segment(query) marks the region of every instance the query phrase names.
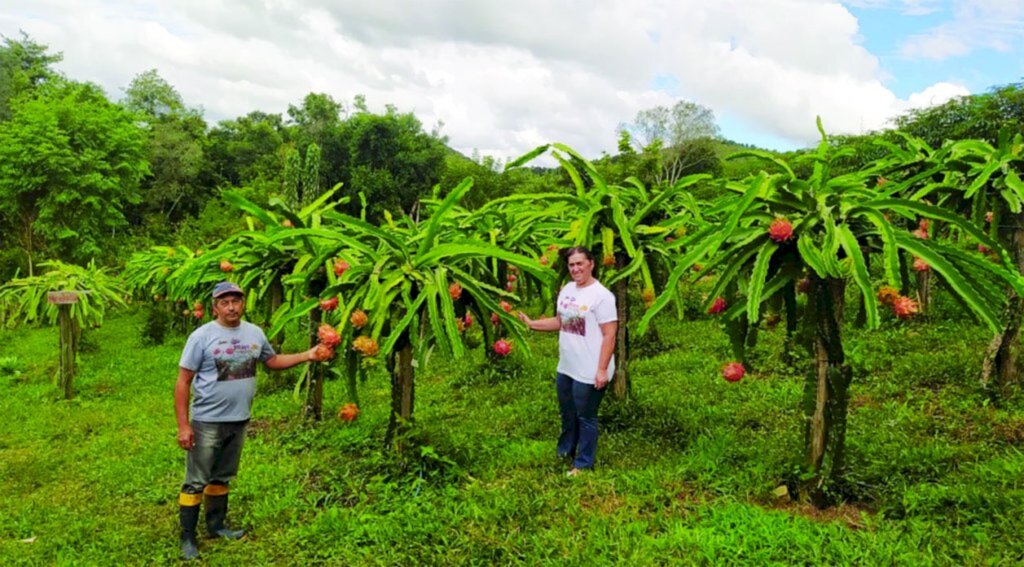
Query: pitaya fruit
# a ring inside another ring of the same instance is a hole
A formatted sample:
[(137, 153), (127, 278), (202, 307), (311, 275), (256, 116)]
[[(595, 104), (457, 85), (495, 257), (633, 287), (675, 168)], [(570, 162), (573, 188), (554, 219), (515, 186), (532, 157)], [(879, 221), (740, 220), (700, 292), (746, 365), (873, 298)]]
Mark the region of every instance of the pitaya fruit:
[(737, 382), (743, 378), (746, 372), (745, 367), (740, 362), (729, 362), (722, 367), (722, 375), (725, 380), (729, 382)]
[(320, 305), (321, 310), (330, 312), (334, 310), (338, 307), (339, 301), (336, 296), (327, 299), (321, 300), (319, 305)]
[(345, 403), (340, 409), (338, 413), (338, 418), (343, 421), (348, 422), (352, 422), (359, 416), (360, 412), (359, 408), (353, 403)]
[(379, 347), (376, 341), (367, 336), (360, 336), (355, 339), (352, 344), (353, 351), (354, 350), (361, 353), (365, 357), (371, 357), (376, 355), (379, 351)]
[(448, 291), (451, 299), (456, 300), (460, 299), (463, 292), (462, 286), (458, 282), (454, 282), (449, 286)]
[(494, 352), (498, 355), (503, 357), (509, 355), (511, 351), (512, 347), (511, 343), (503, 339), (499, 339), (494, 343), (493, 348)]
[(919, 308), (917, 302), (910, 298), (905, 296), (898, 296), (893, 302), (892, 306), (894, 314), (901, 319), (908, 319), (918, 312)]
[(892, 306), (894, 302), (900, 295), (899, 290), (890, 286), (884, 286), (878, 290), (877, 297), (880, 304), (887, 306)]
[(333, 269), (335, 276), (339, 278), (351, 267), (349, 263), (342, 259), (336, 259), (333, 265)]
[(319, 326), (317, 335), (321, 343), (331, 347), (337, 346), (341, 341), (340, 335), (339, 335), (334, 327), (325, 323)]
[(350, 322), (355, 329), (360, 329), (368, 323), (368, 317), (362, 309), (354, 311), (350, 317)]
[(768, 231), (770, 239), (777, 243), (782, 243), (793, 237), (793, 227), (789, 220), (781, 217), (775, 219), (770, 225)]
[(651, 288), (648, 287), (643, 289), (641, 293), (641, 298), (644, 303), (649, 307), (654, 303), (655, 297), (655, 291)]
[(317, 360), (324, 361), (331, 360), (334, 356), (334, 349), (326, 344), (321, 343), (316, 346), (315, 357), (316, 355)]
[(708, 314), (717, 314), (721, 313), (726, 310), (727, 304), (723, 297), (716, 297), (710, 306), (708, 310)]

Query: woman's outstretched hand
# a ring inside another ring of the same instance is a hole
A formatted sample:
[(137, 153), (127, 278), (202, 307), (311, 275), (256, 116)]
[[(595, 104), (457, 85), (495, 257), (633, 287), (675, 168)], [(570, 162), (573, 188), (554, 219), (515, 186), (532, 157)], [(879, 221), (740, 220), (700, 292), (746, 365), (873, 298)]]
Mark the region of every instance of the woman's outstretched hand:
[(527, 326), (527, 327), (532, 329), (532, 325), (533, 321), (526, 314), (521, 311), (518, 311), (517, 314), (520, 320), (524, 322)]

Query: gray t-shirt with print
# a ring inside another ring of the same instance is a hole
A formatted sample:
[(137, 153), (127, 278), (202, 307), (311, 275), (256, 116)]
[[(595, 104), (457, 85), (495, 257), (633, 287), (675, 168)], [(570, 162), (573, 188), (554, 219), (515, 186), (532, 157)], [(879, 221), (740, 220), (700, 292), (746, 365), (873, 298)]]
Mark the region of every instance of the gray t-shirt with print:
[(196, 329), (188, 338), (179, 363), (180, 367), (196, 372), (192, 385), (191, 419), (199, 421), (210, 422), (228, 422), (248, 420), (256, 387), (256, 366), (258, 361), (262, 363), (276, 354), (261, 328), (253, 324), (243, 321), (236, 327), (226, 327), (213, 320)]

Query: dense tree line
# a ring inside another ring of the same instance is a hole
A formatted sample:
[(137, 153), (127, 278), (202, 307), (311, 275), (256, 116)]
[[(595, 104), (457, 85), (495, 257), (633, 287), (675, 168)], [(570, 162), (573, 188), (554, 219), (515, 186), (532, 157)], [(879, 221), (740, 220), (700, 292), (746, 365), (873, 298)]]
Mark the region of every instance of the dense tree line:
[[(504, 171), (502, 162), (489, 156), (465, 156), (448, 148), (439, 128), (427, 131), (415, 115), (387, 105), (383, 113), (372, 112), (361, 95), (346, 103), (326, 93), (310, 93), (282, 114), (257, 111), (211, 124), (153, 69), (138, 74), (115, 103), (99, 86), (70, 79), (53, 68), (63, 57), (25, 35), (4, 39), (0, 47), (0, 280), (32, 272), (39, 260), (56, 259), (82, 264), (92, 259), (115, 265), (131, 251), (155, 244), (181, 244), (196, 248), (242, 229), (220, 195), (230, 188), (263, 206), (275, 199), (301, 198), (302, 190), (318, 192), (341, 183), (333, 198), (345, 201), (340, 210), (377, 221), (384, 212), (416, 215), (420, 200), (456, 186), (462, 179), (473, 176), (474, 186), (462, 202), (471, 208), (512, 193), (538, 193), (565, 186), (564, 170), (539, 167)], [(683, 176), (704, 173), (738, 180), (766, 166), (751, 159), (729, 160), (727, 154), (745, 147), (722, 139), (710, 109), (683, 100), (672, 107), (657, 107), (639, 112), (632, 123), (620, 125), (617, 153), (594, 162), (605, 179), (618, 183), (632, 177), (651, 187), (668, 186)], [(897, 142), (900, 131), (910, 133), (937, 147), (945, 140), (969, 137), (995, 141), (1001, 128), (1024, 129), (1024, 87), (1015, 83), (900, 117), (894, 131), (838, 138), (838, 144), (851, 148), (835, 164), (853, 171), (885, 150), (874, 142), (879, 136)]]
[(335, 196), (352, 215), (365, 214), (375, 221), (385, 212), (412, 214), (421, 198), (432, 195), (436, 186), (451, 188), (461, 179), (472, 175), (477, 182), (467, 203), (479, 203), (517, 191), (538, 191), (543, 184), (536, 172), (501, 173), (500, 161), (488, 157), (464, 156), (448, 148), (438, 128), (428, 132), (416, 116), (388, 105), (382, 113), (372, 112), (361, 95), (348, 104), (325, 93), (310, 93), (283, 114), (256, 111), (209, 125), (200, 109), (189, 106), (176, 89), (152, 69), (138, 74), (115, 103), (99, 86), (71, 79), (53, 69), (63, 58), (24, 34), (18, 38), (3, 38), (0, 55), (0, 279), (33, 272), (39, 261), (52, 258), (83, 264), (92, 259), (114, 265), (130, 251), (154, 244), (183, 244), (196, 248), (241, 229), (221, 195), (227, 189), (240, 190), (248, 199), (263, 204), (304, 189), (317, 192), (341, 184)]

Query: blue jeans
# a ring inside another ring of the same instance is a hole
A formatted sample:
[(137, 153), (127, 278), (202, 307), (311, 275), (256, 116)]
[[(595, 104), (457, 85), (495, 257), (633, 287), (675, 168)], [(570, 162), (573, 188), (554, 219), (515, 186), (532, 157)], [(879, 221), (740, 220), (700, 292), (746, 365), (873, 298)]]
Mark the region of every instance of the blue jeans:
[(561, 432), (556, 450), (559, 456), (574, 457), (573, 467), (580, 469), (592, 469), (594, 465), (598, 435), (598, 421), (597, 414), (599, 405), (604, 395), (605, 389), (596, 389), (593, 385), (579, 382), (566, 375), (558, 373), (556, 377), (556, 386), (561, 418)]

